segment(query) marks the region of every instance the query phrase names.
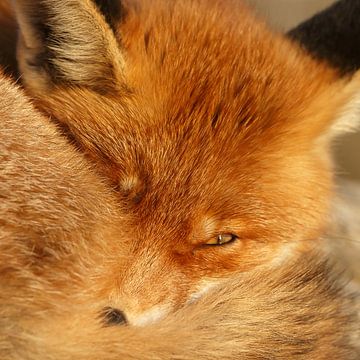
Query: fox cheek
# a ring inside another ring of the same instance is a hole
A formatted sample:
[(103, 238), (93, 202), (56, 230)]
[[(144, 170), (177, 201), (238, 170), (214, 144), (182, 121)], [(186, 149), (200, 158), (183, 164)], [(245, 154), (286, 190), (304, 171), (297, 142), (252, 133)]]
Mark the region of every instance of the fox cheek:
[(190, 294), (187, 299), (187, 304), (191, 304), (197, 301), (214, 288), (220, 283), (220, 280), (214, 281), (216, 280), (212, 281), (205, 281), (200, 283), (195, 291)]
[(164, 318), (171, 312), (171, 309), (169, 305), (157, 305), (141, 313), (137, 314), (129, 314), (128, 317), (128, 321), (130, 325), (142, 327), (142, 326), (146, 326), (159, 321)]

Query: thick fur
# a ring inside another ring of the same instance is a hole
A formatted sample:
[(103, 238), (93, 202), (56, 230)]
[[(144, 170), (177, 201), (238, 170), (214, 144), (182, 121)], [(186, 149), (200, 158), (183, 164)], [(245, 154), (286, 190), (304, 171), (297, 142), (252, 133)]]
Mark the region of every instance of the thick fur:
[(124, 251), (108, 238), (119, 210), (115, 204), (115, 200), (104, 182), (51, 122), (36, 111), (20, 90), (3, 77), (0, 83), (1, 110), (0, 143), (0, 191), (2, 199), (0, 209), (0, 251), (0, 357), (7, 360), (116, 359), (308, 359), (314, 360), (332, 358), (355, 360), (359, 355), (358, 296), (347, 289), (340, 272), (318, 254), (309, 254), (289, 264), (281, 270), (265, 270), (248, 273), (227, 281), (197, 302), (187, 306), (161, 322), (145, 328), (129, 327), (107, 327), (103, 309), (110, 304), (99, 290), (106, 284), (101, 275), (112, 252), (116, 251), (119, 255)]
[(332, 214), (333, 222), (332, 220), (331, 234), (335, 237), (335, 241), (329, 241), (331, 251), (336, 254), (351, 271), (354, 279), (360, 284), (360, 199), (360, 184), (347, 181), (343, 181), (339, 187), (337, 192), (337, 196), (334, 202)]
[[(16, 0), (14, 4), (20, 30), (18, 56), (24, 86), (36, 101), (36, 106), (60, 124), (97, 168), (97, 172), (106, 178), (122, 211), (114, 226), (111, 241), (122, 250), (111, 252), (104, 270), (103, 298), (125, 313), (129, 323), (142, 324), (154, 320), (199, 296), (206, 288), (235, 274), (266, 265), (280, 264), (282, 259), (313, 247), (326, 226), (332, 189), (332, 169), (329, 153), (329, 142), (348, 121), (358, 120), (359, 100), (359, 78), (337, 80), (336, 72), (312, 59), (281, 36), (273, 33), (240, 2), (232, 0), (122, 1), (117, 16), (102, 14), (109, 8), (100, 1), (94, 3), (89, 0), (43, 1)], [(205, 247), (208, 241), (222, 233), (235, 234), (239, 240), (222, 247)]]
[[(359, 359), (358, 295), (349, 292), (339, 271), (318, 254), (305, 250), (321, 243), (317, 236), (325, 224), (329, 179), (325, 136), (335, 120), (326, 110), (323, 114), (318, 105), (311, 109), (321, 111), (320, 132), (316, 126), (303, 132), (286, 124), (283, 133), (269, 117), (269, 126), (263, 129), (249, 119), (254, 136), (241, 129), (243, 143), (223, 127), (222, 111), (234, 111), (229, 104), (210, 119), (219, 131), (213, 133), (190, 121), (187, 107), (163, 108), (172, 122), (166, 123), (164, 112), (154, 113), (161, 103), (149, 101), (150, 84), (144, 87), (142, 96), (128, 91), (131, 87), (116, 83), (126, 75), (126, 62), (118, 61), (106, 69), (114, 71), (114, 77), (99, 80), (99, 71), (80, 77), (67, 55), (59, 62), (55, 51), (53, 61), (40, 70), (33, 62), (33, 74), (25, 79), (26, 86), (38, 96), (36, 105), (67, 127), (60, 129), (37, 111), (22, 92), (3, 76), (0, 83), (1, 114), (0, 143), (0, 357), (6, 359), (217, 359)], [(222, 280), (220, 284), (198, 301), (187, 305), (156, 324), (143, 328), (131, 327), (107, 327), (105, 309), (118, 306), (132, 322), (132, 313), (162, 302), (157, 296), (169, 297), (174, 308), (184, 305), (200, 280)], [(212, 193), (213, 215), (222, 226), (209, 234), (241, 228), (243, 244), (221, 248), (198, 248), (192, 244), (203, 244), (209, 221), (202, 226), (203, 216), (196, 214), (209, 203), (202, 200)], [(298, 243), (302, 254), (297, 261), (280, 262), (282, 267), (272, 265), (280, 244)], [(337, 84), (331, 70), (320, 68), (321, 72), (339, 92), (339, 106), (354, 94), (353, 85)], [(126, 20), (123, 16), (108, 17), (109, 25), (96, 13), (95, 17), (103, 26), (101, 34), (106, 37), (117, 31), (116, 19)], [(198, 98), (192, 110), (199, 120), (208, 117)], [(315, 80), (316, 65), (285, 42), (283, 46), (313, 67)], [(286, 143), (288, 134), (293, 134), (300, 148), (292, 151)], [(308, 161), (296, 165), (281, 161), (282, 150), (289, 160), (300, 159)], [(288, 175), (279, 165), (299, 168), (298, 172)], [(107, 93), (114, 85), (126, 99)], [(311, 184), (317, 184), (317, 200), (312, 202)], [(93, 6), (87, 14), (93, 15), (98, 8), (85, 1), (78, 6)], [(139, 100), (146, 100), (137, 111), (129, 106)], [(235, 158), (225, 167), (216, 157), (219, 150), (223, 161)], [(258, 100), (255, 115), (265, 114)], [(213, 135), (214, 145), (210, 148), (206, 135)], [(129, 107), (129, 113), (120, 113), (119, 105)], [(165, 93), (166, 105), (175, 104)], [(286, 182), (300, 177), (296, 186)], [(118, 51), (105, 49), (105, 57)], [(58, 96), (61, 92), (64, 102), (61, 109)], [(128, 17), (132, 9), (120, 8)], [(176, 157), (171, 146), (184, 158)], [(300, 217), (295, 221), (295, 205)], [(169, 14), (165, 5), (163, 16)], [(238, 168), (240, 160), (247, 161)], [(237, 217), (227, 222), (232, 214)]]

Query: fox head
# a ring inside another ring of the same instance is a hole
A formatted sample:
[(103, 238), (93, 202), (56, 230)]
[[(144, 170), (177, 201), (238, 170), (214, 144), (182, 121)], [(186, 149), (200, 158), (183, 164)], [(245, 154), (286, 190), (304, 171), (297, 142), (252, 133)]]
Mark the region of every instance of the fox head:
[(326, 225), (328, 206), (332, 185), (332, 166), (329, 154), (330, 141), (357, 117), (359, 78), (339, 79), (335, 71), (316, 61), (278, 34), (274, 34), (238, 0), (132, 0), (120, 1), (62, 0), (15, 0), (14, 5), (19, 27), (18, 58), (24, 86), (34, 99), (36, 106), (64, 127), (75, 143), (97, 166), (98, 172), (107, 179), (119, 206), (119, 217), (114, 220), (114, 232), (103, 244), (113, 249), (102, 265), (101, 296), (113, 307), (122, 311), (130, 323), (141, 325), (161, 317), (173, 309), (195, 300), (210, 287), (233, 274), (248, 271), (261, 265), (278, 263), (291, 249), (299, 251), (310, 247)]

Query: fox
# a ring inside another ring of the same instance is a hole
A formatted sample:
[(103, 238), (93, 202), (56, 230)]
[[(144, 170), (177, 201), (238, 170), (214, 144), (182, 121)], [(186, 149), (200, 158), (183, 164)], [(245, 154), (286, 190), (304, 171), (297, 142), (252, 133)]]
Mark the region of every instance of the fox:
[[(100, 268), (106, 264), (113, 250), (106, 241), (114, 224), (113, 218), (119, 213), (117, 198), (94, 166), (65, 135), (59, 127), (35, 108), (32, 101), (8, 74), (0, 77), (0, 93), (2, 101), (0, 131), (0, 192), (1, 196), (0, 225), (0, 357), (7, 360), (132, 359), (268, 359), (316, 359), (334, 358), (356, 360), (360, 354), (360, 292), (352, 289), (343, 273), (341, 264), (334, 266), (331, 258), (317, 250), (302, 254), (278, 269), (263, 268), (231, 277), (205, 294), (199, 300), (177, 310), (165, 318), (147, 326), (120, 326), (124, 321), (123, 316), (98, 294)], [(346, 216), (341, 216), (341, 225), (347, 224)], [(352, 218), (347, 228), (354, 228)], [(348, 210), (354, 205), (349, 203)]]
[[(358, 121), (359, 75), (340, 79), (336, 71), (313, 59), (281, 35), (272, 32), (239, 1), (196, 0), (192, 1), (15, 1), (13, 5), (19, 29), (17, 56), (24, 91), (9, 85), (14, 98), (6, 90), (1, 99), (23, 101), (6, 110), (2, 118), (12, 120), (13, 132), (5, 127), (2, 137), (11, 139), (4, 161), (3, 190), (6, 195), (2, 216), (2, 247), (2, 356), (7, 359), (132, 358), (144, 359), (197, 358), (289, 359), (358, 358), (358, 321), (354, 294), (347, 293), (333, 268), (309, 261), (311, 251), (319, 245), (326, 228), (333, 189), (333, 175), (330, 149), (331, 141)], [(303, 262), (291, 262), (299, 255)]]
[(243, 2), (234, 0), (113, 1), (67, 0), (61, 2), (53, 0), (34, 1), (16, 0), (14, 10), (19, 29), (17, 57), (23, 86), (39, 110), (56, 122), (96, 167), (116, 196), (121, 215), (108, 239), (114, 248), (103, 267), (104, 285), (100, 292), (124, 317), (129, 324), (142, 326), (160, 319), (180, 307), (194, 301), (226, 278), (264, 266), (276, 267), (298, 252), (303, 252), (314, 246), (326, 227), (333, 190), (333, 167), (330, 154), (331, 140), (357, 123), (359, 118), (359, 74), (343, 78), (332, 68), (312, 58), (282, 35), (271, 31), (262, 21), (257, 19)]

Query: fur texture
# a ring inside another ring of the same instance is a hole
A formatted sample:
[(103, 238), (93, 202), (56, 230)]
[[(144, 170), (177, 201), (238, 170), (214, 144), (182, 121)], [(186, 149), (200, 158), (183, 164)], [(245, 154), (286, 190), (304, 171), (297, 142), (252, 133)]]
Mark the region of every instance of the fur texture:
[(183, 308), (159, 323), (144, 328), (130, 327), (107, 327), (103, 310), (110, 304), (99, 290), (104, 284), (101, 275), (113, 251), (119, 256), (125, 249), (107, 240), (119, 212), (113, 195), (88, 163), (50, 122), (36, 111), (21, 91), (3, 77), (0, 82), (1, 114), (0, 139), (0, 192), (1, 196), (0, 217), (0, 357), (7, 360), (116, 359), (249, 359), (324, 359), (328, 358), (357, 359), (359, 355), (358, 296), (347, 289), (338, 270), (322, 259), (322, 254), (309, 254), (286, 265), (283, 269), (255, 271), (228, 280), (214, 289), (197, 302)]
[[(64, 126), (81, 149), (97, 166), (97, 171), (111, 183), (119, 203), (124, 209), (113, 240), (127, 251), (126, 262), (115, 251), (110, 258), (104, 295), (133, 322), (159, 307), (173, 309), (186, 303), (205, 281), (217, 281), (271, 262), (291, 243), (295, 252), (310, 248), (325, 228), (332, 189), (332, 174), (328, 148), (330, 140), (349, 119), (357, 119), (359, 78), (338, 80), (334, 71), (312, 59), (281, 36), (271, 32), (239, 1), (198, 0), (194, 1), (122, 1), (116, 21), (106, 22), (109, 17), (99, 12), (109, 8), (100, 2), (71, 0), (23, 1), (14, 2), (20, 29), (18, 56), (25, 87), (36, 100), (36, 106)], [(239, 240), (223, 247), (205, 247), (206, 243), (224, 233), (234, 234)]]
[[(30, 105), (21, 91), (3, 79), (2, 164), (1, 250), (1, 357), (8, 359), (135, 358), (140, 359), (195, 358), (293, 359), (358, 358), (358, 321), (355, 295), (348, 293), (337, 272), (308, 250), (319, 245), (326, 224), (332, 188), (331, 162), (327, 150), (338, 121), (356, 113), (357, 77), (339, 81), (334, 71), (312, 60), (280, 36), (270, 32), (238, 1), (124, 1), (117, 7), (121, 13), (113, 15), (104, 1), (15, 1), (20, 33), (18, 56), (25, 87), (39, 109), (62, 127), (61, 131)], [(164, 320), (145, 328), (105, 327), (110, 308), (121, 309), (130, 325), (160, 306), (173, 313)], [(204, 246), (210, 239), (224, 233), (236, 233), (238, 240), (221, 248)], [(194, 304), (187, 304), (194, 294), (201, 294), (204, 281), (216, 286)], [(282, 257), (290, 245), (291, 250), (285, 261), (273, 261)], [(300, 257), (299, 263), (288, 259)], [(70, 137), (72, 145), (61, 134)]]

